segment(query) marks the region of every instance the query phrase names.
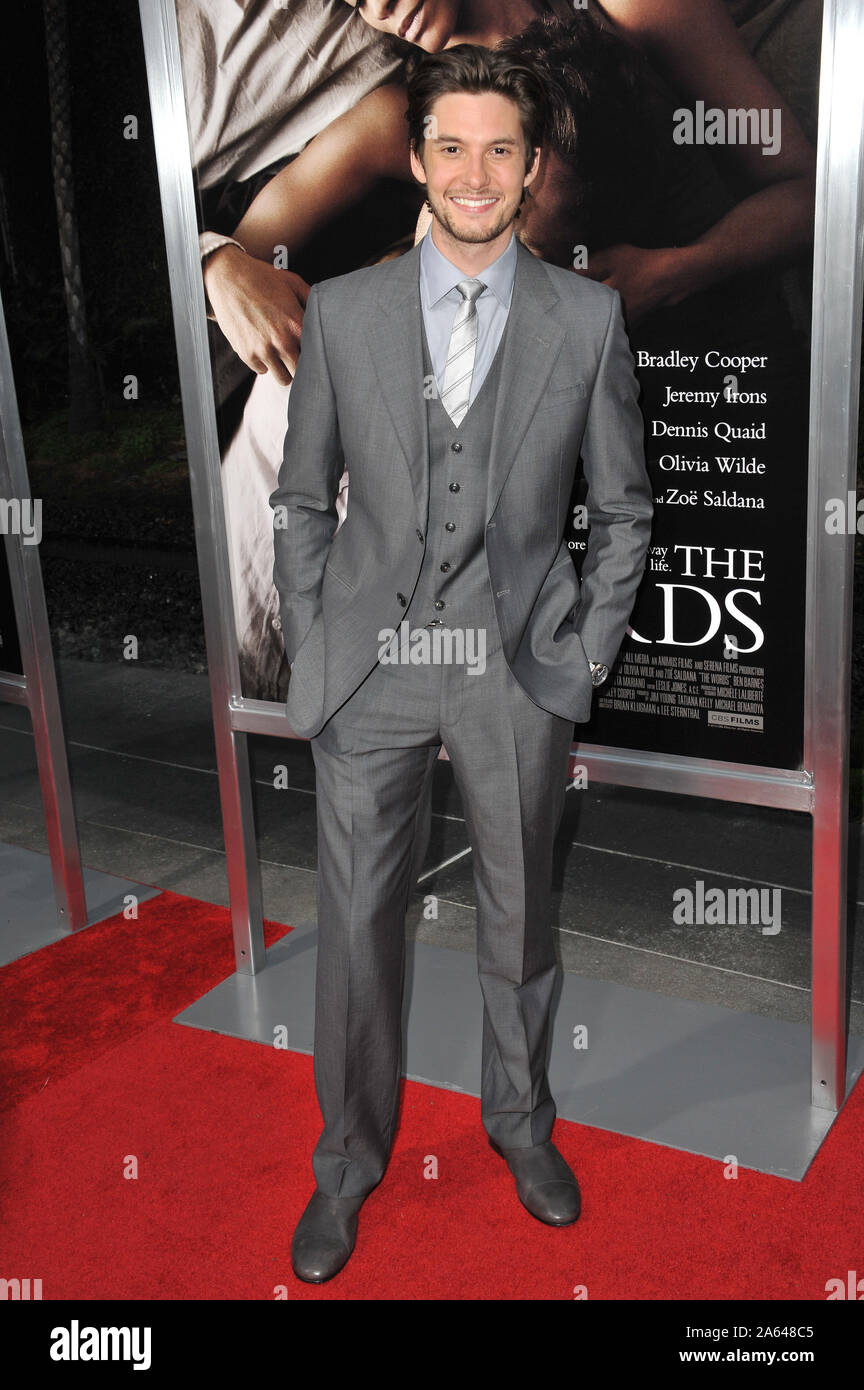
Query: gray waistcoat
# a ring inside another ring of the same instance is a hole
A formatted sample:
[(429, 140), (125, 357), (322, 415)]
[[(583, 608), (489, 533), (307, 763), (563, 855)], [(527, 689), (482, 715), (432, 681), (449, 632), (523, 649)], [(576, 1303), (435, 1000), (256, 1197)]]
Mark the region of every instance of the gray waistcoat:
[[(435, 620), (444, 627), (485, 629), (487, 655), (501, 646), (484, 546), (489, 453), (503, 348), (509, 323), (509, 317), (492, 363), (476, 397), (457, 429), (436, 393), (427, 402), (430, 489), (426, 550), (415, 593), (405, 614), (413, 629)], [(424, 371), (427, 381), (435, 382), (424, 329), (423, 336)]]

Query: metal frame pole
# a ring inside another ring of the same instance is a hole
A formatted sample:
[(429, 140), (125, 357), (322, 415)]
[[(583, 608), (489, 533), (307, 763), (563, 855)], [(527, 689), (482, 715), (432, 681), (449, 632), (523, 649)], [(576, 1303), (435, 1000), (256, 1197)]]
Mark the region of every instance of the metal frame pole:
[[(825, 0), (820, 86), (811, 367), (806, 687), (805, 692), (805, 760), (814, 777), (812, 874), (812, 1105), (835, 1110), (844, 1102), (846, 1086), (846, 918), (852, 607), (856, 510), (857, 422), (862, 321), (864, 173), (864, 13), (859, 0)], [(845, 534), (828, 534), (826, 506), (833, 500), (841, 502), (849, 517)]]
[[(25, 544), (21, 535), (6, 535), (6, 551), (24, 675), (0, 672), (0, 700), (27, 705), (31, 717), (59, 927), (67, 933), (87, 925), (87, 910), (73, 800), (44, 592), (38, 544)], [(21, 505), (32, 497), (28, 475), (3, 306), (0, 297), (0, 487), (5, 498), (18, 498)]]
[(203, 286), (198, 255), (194, 190), (176, 14), (172, 0), (139, 0), (165, 235), (189, 463), (209, 674), (236, 967), (238, 972), (256, 974), (265, 964), (261, 883), (256, 843), (247, 733), (232, 729), (229, 706), (241, 691), (221, 481), (221, 459), (217, 435)]

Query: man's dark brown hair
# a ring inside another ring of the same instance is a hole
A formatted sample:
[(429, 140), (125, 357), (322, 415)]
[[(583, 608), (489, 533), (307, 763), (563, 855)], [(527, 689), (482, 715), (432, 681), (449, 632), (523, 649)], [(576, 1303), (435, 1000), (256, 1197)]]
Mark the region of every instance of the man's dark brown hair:
[(495, 93), (513, 101), (519, 109), (525, 145), (526, 170), (532, 162), (535, 148), (542, 145), (546, 115), (544, 96), (539, 78), (531, 68), (496, 50), (465, 43), (456, 45), (433, 54), (424, 54), (408, 64), (406, 79), (408, 106), (406, 113), (411, 147), (422, 161), (427, 119), (437, 99), (448, 93)]

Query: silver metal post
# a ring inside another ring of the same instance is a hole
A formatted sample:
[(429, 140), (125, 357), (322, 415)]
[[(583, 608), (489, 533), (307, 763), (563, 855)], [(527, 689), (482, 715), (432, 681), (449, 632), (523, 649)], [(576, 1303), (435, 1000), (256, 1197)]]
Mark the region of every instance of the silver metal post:
[[(864, 198), (864, 11), (859, 0), (825, 0), (820, 88), (811, 371), (805, 750), (805, 763), (814, 776), (812, 879), (812, 1104), (834, 1110), (843, 1103), (846, 1087), (846, 906), (850, 709), (850, 682), (858, 398), (862, 316), (862, 213)], [(843, 534), (829, 533), (829, 515), (840, 503), (848, 523)]]
[(265, 965), (261, 885), (255, 838), (252, 793), (246, 733), (232, 729), (228, 705), (241, 693), (221, 480), (221, 461), (216, 424), (202, 279), (197, 249), (195, 202), (176, 15), (172, 0), (139, 0), (165, 233), (196, 535), (236, 965), (238, 972), (255, 973)]
[[(41, 569), (38, 544), (26, 542), (21, 534), (6, 536), (6, 548), (24, 677), (0, 672), (0, 699), (27, 705), (31, 716), (59, 927), (68, 933), (87, 924), (87, 911), (80, 858), (78, 838)], [(21, 507), (32, 501), (3, 307), (0, 298), (0, 492), (7, 499), (17, 499)]]

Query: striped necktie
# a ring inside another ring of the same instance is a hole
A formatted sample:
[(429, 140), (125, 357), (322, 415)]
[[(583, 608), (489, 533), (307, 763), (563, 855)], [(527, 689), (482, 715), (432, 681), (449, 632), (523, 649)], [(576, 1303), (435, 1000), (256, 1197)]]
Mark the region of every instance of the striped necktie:
[(441, 401), (457, 428), (467, 412), (475, 358), (478, 324), (476, 300), (486, 287), (483, 282), (475, 279), (467, 279), (458, 283), (456, 287), (464, 298), (455, 315), (449, 343), (441, 394)]

